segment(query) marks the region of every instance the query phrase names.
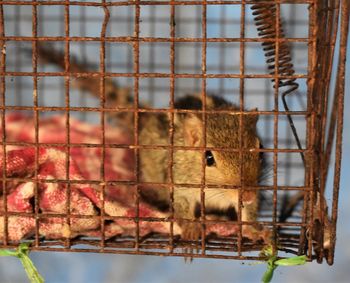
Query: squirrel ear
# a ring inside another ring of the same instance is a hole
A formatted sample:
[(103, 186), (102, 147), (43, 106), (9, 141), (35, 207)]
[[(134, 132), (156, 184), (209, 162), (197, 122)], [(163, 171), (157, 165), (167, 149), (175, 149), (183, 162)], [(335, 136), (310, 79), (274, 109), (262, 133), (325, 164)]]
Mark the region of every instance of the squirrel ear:
[(192, 146), (199, 146), (202, 144), (203, 136), (202, 122), (200, 118), (198, 118), (198, 116), (194, 114), (186, 114), (186, 118), (184, 120), (183, 125), (184, 137), (185, 145)]
[[(255, 127), (259, 118), (259, 115), (257, 114), (251, 114), (247, 115), (247, 120), (248, 124), (253, 126), (254, 127)], [(250, 111), (254, 111), (254, 112), (258, 111), (258, 108), (253, 108), (255, 109), (251, 109)]]

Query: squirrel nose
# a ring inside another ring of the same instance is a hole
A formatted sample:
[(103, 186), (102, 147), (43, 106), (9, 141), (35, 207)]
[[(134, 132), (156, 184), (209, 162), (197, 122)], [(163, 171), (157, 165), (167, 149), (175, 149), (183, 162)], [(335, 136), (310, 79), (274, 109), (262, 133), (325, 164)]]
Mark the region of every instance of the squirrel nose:
[(242, 193), (242, 202), (244, 202), (246, 204), (251, 204), (255, 202), (256, 201), (256, 197), (257, 195), (256, 191), (250, 190), (244, 190)]

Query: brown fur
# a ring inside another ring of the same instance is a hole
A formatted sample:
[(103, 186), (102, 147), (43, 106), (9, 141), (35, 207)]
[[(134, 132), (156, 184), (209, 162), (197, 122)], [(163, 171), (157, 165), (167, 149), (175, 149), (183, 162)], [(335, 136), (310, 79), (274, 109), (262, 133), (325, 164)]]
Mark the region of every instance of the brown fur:
[[(203, 151), (199, 150), (173, 150), (173, 167), (172, 172), (174, 185), (174, 212), (180, 223), (184, 219), (195, 220), (195, 208), (201, 199), (200, 190), (203, 172), (202, 167), (202, 161)], [(248, 187), (258, 185), (261, 161), (258, 152), (244, 151), (241, 158), (239, 152), (227, 151), (212, 151), (216, 162), (215, 166), (205, 167), (205, 184), (221, 185), (219, 184)], [(232, 110), (232, 113), (206, 114), (206, 141), (208, 147), (221, 147), (233, 149), (240, 149), (240, 114), (234, 113), (238, 108), (217, 97), (208, 97), (207, 106), (219, 109)], [(140, 149), (140, 174), (143, 182), (149, 182), (170, 183), (168, 166), (169, 150)], [(203, 126), (201, 114), (176, 114), (174, 129), (174, 145), (195, 147), (204, 146), (203, 139)], [(143, 114), (139, 138), (140, 144), (147, 145), (170, 145), (168, 136), (169, 126), (169, 120), (165, 114), (160, 117), (153, 114)], [(207, 209), (217, 209), (226, 210), (232, 206), (238, 212), (239, 200), (239, 188), (235, 189), (205, 188), (205, 205)], [(242, 119), (242, 147), (247, 150), (261, 147), (256, 131), (257, 115), (245, 112)], [(243, 205), (242, 210), (242, 221), (255, 221), (257, 217), (258, 193), (253, 190), (242, 192)], [(145, 198), (151, 196), (161, 202), (170, 203), (170, 190), (165, 188), (148, 188), (142, 191)], [(187, 96), (180, 101), (176, 106), (185, 109), (187, 104), (189, 109), (201, 109), (201, 103), (199, 97)], [(252, 238), (250, 226), (243, 226), (243, 231), (248, 238)], [(194, 186), (186, 187), (180, 184), (191, 184)], [(222, 103), (218, 106), (216, 102)]]

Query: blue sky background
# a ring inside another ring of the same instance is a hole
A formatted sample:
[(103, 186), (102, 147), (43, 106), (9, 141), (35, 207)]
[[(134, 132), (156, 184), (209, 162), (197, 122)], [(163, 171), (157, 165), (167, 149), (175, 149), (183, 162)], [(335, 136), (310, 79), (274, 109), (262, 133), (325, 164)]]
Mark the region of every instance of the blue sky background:
[[(78, 253), (33, 252), (31, 256), (35, 264), (47, 282), (128, 282), (132, 283), (155, 282), (258, 282), (265, 269), (265, 265), (252, 265), (250, 261), (243, 263), (239, 261), (199, 259), (194, 260), (192, 264), (185, 264), (183, 258), (169, 258), (163, 257)], [(304, 266), (281, 268), (277, 269), (274, 278), (274, 282), (348, 282), (350, 277), (350, 246), (348, 241), (350, 234), (349, 216), (350, 212), (350, 196), (348, 186), (350, 182), (350, 92), (350, 74), (346, 78), (347, 90), (345, 101), (344, 135), (341, 186), (339, 202), (339, 213), (335, 264), (331, 267), (326, 264), (309, 263)], [(0, 270), (1, 282), (26, 282), (24, 271), (17, 259), (9, 258), (0, 258)], [(259, 91), (271, 91), (271, 86), (262, 81), (249, 89), (258, 93), (246, 99), (247, 107), (254, 107), (261, 102), (268, 109), (270, 105), (265, 99), (259, 102)], [(22, 9), (18, 23), (20, 28), (18, 32), (22, 35), (31, 35), (31, 26), (24, 21), (26, 15), (30, 15), (30, 9)], [(247, 65), (254, 65), (264, 66), (263, 53), (247, 51)], [(191, 64), (199, 59), (190, 47), (179, 51), (179, 59)], [(305, 25), (294, 27), (287, 22), (286, 29), (297, 37), (307, 36)], [(306, 63), (304, 50), (294, 53), (295, 66), (297, 70), (302, 70)], [(177, 32), (182, 36), (192, 36), (195, 32), (195, 27), (178, 22), (181, 27)], [(86, 25), (85, 35), (94, 36), (100, 31), (100, 24), (90, 22)], [(197, 12), (189, 7), (185, 6), (178, 9), (181, 19), (192, 17)], [(54, 35), (60, 34), (60, 24), (53, 23), (46, 25), (44, 32)], [(129, 26), (120, 24), (110, 32), (115, 35), (127, 35)], [(168, 36), (168, 23), (159, 25), (155, 32), (157, 36)], [(208, 63), (215, 65), (219, 62), (215, 58), (217, 50), (208, 47)], [(208, 23), (208, 36), (219, 36), (219, 25)], [(167, 48), (157, 50), (157, 59), (164, 63), (169, 57)], [(213, 7), (208, 10), (208, 18), (216, 19), (220, 17), (220, 8)], [(180, 84), (182, 88), (192, 89), (199, 86), (191, 80), (183, 80)], [(307, 19), (305, 7), (300, 6), (295, 14), (301, 21)], [(239, 7), (226, 7), (226, 15), (232, 14), (239, 19)], [(101, 11), (98, 7), (86, 10), (87, 15), (94, 15), (101, 18)], [(166, 17), (169, 13), (169, 8), (162, 7), (155, 11), (156, 15)], [(49, 8), (44, 11), (46, 15), (61, 15), (58, 7), (54, 9)], [(153, 34), (150, 27), (145, 20), (142, 30), (145, 36)], [(129, 8), (123, 8), (113, 11), (113, 15), (125, 16)], [(213, 80), (208, 82), (208, 89), (216, 90), (220, 82)], [(114, 52), (123, 52), (117, 61), (127, 57), (127, 48), (121, 47)], [(72, 25), (72, 35), (79, 35), (80, 28), (78, 23)], [(246, 36), (255, 36), (254, 26), (247, 26)], [(4, 13), (9, 18), (13, 18), (14, 10), (10, 6)], [(15, 90), (10, 87), (8, 100), (16, 102), (17, 97), (10, 92)], [(14, 22), (9, 20), (7, 35), (14, 31)], [(142, 14), (145, 18), (153, 13), (148, 8), (142, 9)], [(95, 47), (91, 44), (86, 53), (89, 59)], [(151, 58), (150, 51), (146, 47), (143, 58)], [(289, 8), (282, 12), (286, 18), (292, 15)], [(78, 15), (79, 11), (75, 8), (71, 10), (71, 15)], [(234, 29), (231, 35), (229, 30), (227, 36), (238, 37)], [(72, 53), (79, 51), (78, 46), (72, 45)], [(305, 92), (305, 85), (301, 82), (300, 93)], [(247, 20), (251, 19), (250, 10), (247, 8)], [(247, 67), (247, 73), (257, 71), (252, 68)], [(233, 81), (232, 89), (237, 89), (238, 85)], [(179, 67), (179, 71), (190, 71), (183, 67)], [(158, 84), (166, 86), (166, 82), (160, 80)], [(295, 171), (291, 182), (298, 177)], [(30, 78), (24, 78), (25, 82), (30, 84)], [(21, 103), (26, 104), (30, 103), (24, 98)], [(346, 66), (350, 73), (349, 59)], [(22, 95), (26, 90), (19, 90)], [(144, 61), (146, 67), (149, 61)], [(166, 72), (170, 67), (164, 67)], [(88, 100), (84, 103), (94, 103)], [(59, 101), (51, 102), (57, 105)], [(294, 104), (296, 108), (300, 104)], [(146, 90), (144, 96), (148, 95)], [(163, 97), (166, 97), (163, 90)]]

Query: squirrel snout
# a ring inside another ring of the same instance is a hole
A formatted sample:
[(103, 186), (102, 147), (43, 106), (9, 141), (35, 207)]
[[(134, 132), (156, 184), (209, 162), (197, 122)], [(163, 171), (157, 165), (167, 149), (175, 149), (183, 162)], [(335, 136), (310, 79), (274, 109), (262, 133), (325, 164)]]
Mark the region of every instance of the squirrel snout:
[(257, 194), (258, 193), (254, 190), (243, 190), (242, 195), (242, 202), (246, 204), (251, 204), (255, 202), (256, 202)]

